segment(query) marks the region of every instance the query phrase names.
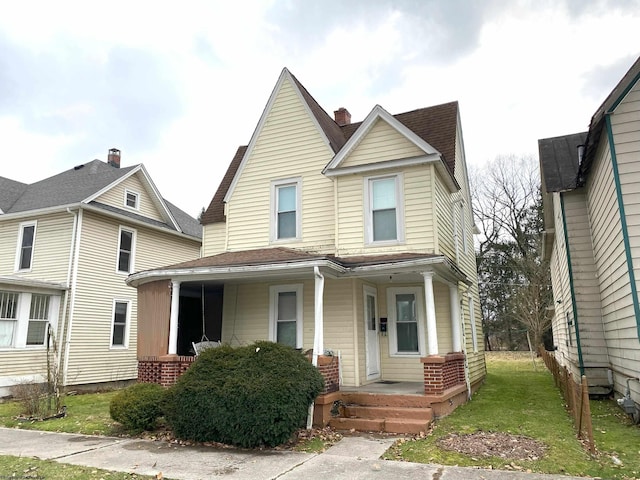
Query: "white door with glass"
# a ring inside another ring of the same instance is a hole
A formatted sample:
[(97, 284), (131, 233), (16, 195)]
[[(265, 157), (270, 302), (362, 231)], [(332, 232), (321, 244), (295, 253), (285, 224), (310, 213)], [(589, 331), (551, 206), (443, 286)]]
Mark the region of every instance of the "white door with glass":
[(376, 289), (368, 286), (364, 286), (364, 316), (365, 338), (365, 354), (366, 376), (367, 380), (372, 380), (380, 377), (380, 354), (378, 330), (379, 325), (377, 311), (377, 294)]
[(392, 356), (423, 356), (425, 351), (424, 310), (421, 289), (417, 287), (403, 287), (401, 288), (391, 288), (387, 289), (388, 297), (389, 333), (388, 331), (390, 354)]

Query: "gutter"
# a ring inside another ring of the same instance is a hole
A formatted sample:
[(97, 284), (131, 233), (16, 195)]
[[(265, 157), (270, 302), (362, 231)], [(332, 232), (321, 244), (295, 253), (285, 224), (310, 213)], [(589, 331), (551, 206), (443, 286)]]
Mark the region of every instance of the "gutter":
[(579, 367), (581, 377), (585, 374), (583, 357), (582, 352), (579, 326), (577, 305), (571, 257), (569, 241), (564, 200), (564, 192), (560, 192), (561, 213), (564, 233), (565, 246), (570, 287), (573, 315), (573, 319), (576, 338), (578, 357)]
[[(638, 295), (630, 243), (623, 196), (618, 166), (611, 121), (612, 109), (605, 113), (605, 123), (611, 159), (614, 180), (621, 225), (621, 229), (623, 237), (626, 260), (632, 298), (638, 338), (640, 341), (640, 305), (638, 299)], [(612, 107), (613, 108), (618, 105), (619, 101)], [(625, 91), (624, 95), (629, 92)]]

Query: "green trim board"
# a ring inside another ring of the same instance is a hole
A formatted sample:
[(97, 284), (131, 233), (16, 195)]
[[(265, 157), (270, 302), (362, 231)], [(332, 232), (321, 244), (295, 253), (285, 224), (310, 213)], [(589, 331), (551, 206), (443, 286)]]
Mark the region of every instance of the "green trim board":
[(619, 211), (628, 273), (636, 323), (638, 338), (640, 342), (640, 306), (636, 284), (635, 276), (627, 223), (621, 182), (618, 167), (614, 138), (610, 117), (611, 113), (605, 113), (605, 120), (612, 166), (618, 206)]
[(564, 198), (564, 193), (560, 191), (560, 199), (562, 220), (563, 224), (564, 236), (569, 278), (573, 315), (573, 322), (575, 331), (579, 366), (580, 374), (582, 377), (585, 373), (583, 357), (581, 345), (578, 314), (574, 283), (568, 232), (565, 209)]

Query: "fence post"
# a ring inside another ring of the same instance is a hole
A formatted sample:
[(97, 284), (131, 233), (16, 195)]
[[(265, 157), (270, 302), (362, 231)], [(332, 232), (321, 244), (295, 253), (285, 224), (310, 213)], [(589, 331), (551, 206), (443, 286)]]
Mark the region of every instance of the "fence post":
[(581, 424), (582, 422), (582, 415), (584, 410), (584, 426), (586, 430), (590, 453), (595, 454), (595, 444), (593, 434), (593, 430), (591, 418), (588, 387), (587, 377), (583, 375), (581, 381), (581, 389), (582, 403), (585, 409), (581, 409)]

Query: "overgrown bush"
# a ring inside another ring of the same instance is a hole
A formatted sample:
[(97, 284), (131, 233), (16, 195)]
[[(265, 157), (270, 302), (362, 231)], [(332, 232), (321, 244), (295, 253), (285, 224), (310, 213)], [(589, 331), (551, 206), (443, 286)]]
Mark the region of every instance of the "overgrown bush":
[(295, 430), (304, 425), (309, 406), (323, 388), (323, 377), (302, 354), (287, 346), (262, 341), (248, 346), (236, 348), (225, 346), (204, 351), (167, 394), (165, 406), (165, 417), (178, 438), (199, 441), (215, 441), (244, 447), (267, 446), (276, 446), (288, 440)]
[(26, 381), (12, 386), (10, 390), (12, 396), (22, 407), (21, 414), (28, 417), (39, 417), (48, 412), (47, 411), (45, 403), (47, 391), (47, 385), (43, 383), (39, 383), (31, 381)]
[(166, 391), (161, 385), (149, 383), (139, 383), (126, 388), (119, 392), (111, 401), (109, 410), (111, 418), (120, 423), (128, 430), (153, 430), (156, 425), (157, 419), (162, 416), (162, 404)]

